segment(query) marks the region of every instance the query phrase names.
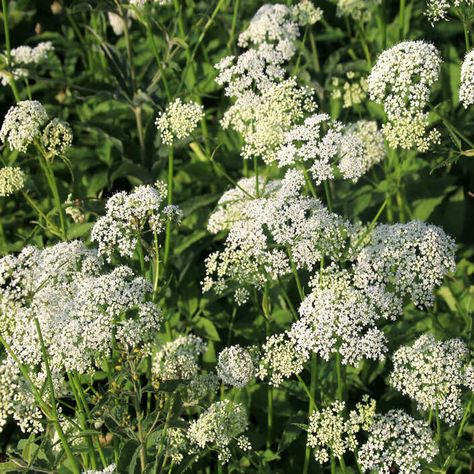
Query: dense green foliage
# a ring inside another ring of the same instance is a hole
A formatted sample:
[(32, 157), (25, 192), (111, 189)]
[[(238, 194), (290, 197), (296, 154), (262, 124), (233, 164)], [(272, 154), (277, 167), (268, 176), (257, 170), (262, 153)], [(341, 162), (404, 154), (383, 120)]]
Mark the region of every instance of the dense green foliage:
[[(365, 119), (385, 123), (384, 107), (369, 100), (365, 91), (347, 107), (335, 91), (368, 76), (380, 53), (401, 41), (423, 39), (436, 45), (443, 61), (428, 104), (430, 127), (437, 127), (442, 137), (425, 152), (390, 148), (386, 158), (356, 182), (336, 179), (315, 187), (316, 196), (334, 212), (353, 222), (404, 223), (415, 219), (437, 225), (456, 240), (456, 272), (448, 274), (436, 292), (435, 306), (422, 310), (407, 302), (403, 316), (383, 328), (389, 344), (386, 359), (361, 361), (357, 367), (343, 366), (334, 355), (327, 361), (315, 356), (301, 373), (270, 389), (267, 380), (255, 380), (242, 389), (223, 386), (206, 402), (186, 405), (183, 401), (179, 381), (151, 382), (151, 358), (116, 351), (92, 376), (75, 374), (75, 390), (57, 398), (65, 417), (84, 416), (80, 441), (71, 445), (80, 470), (76, 470), (61, 445), (54, 447), (46, 435), (22, 433), (11, 419), (0, 434), (0, 472), (80, 472), (116, 462), (118, 472), (335, 472), (358, 472), (354, 454), (348, 452), (341, 462), (317, 463), (306, 448), (308, 411), (342, 397), (350, 410), (367, 394), (377, 401), (377, 413), (400, 407), (417, 419), (429, 419), (440, 451), (422, 472), (472, 472), (474, 464), (474, 418), (471, 412), (472, 392), (463, 393), (465, 412), (462, 422), (450, 427), (435, 414), (417, 409), (417, 403), (390, 386), (388, 379), (393, 366), (391, 356), (401, 345), (411, 344), (419, 335), (430, 332), (440, 340), (460, 337), (474, 354), (473, 287), (474, 106), (464, 108), (459, 102), (460, 71), (464, 56), (473, 43), (473, 7), (458, 11), (460, 16), (431, 25), (424, 12), (425, 0), (385, 0), (372, 8), (370, 20), (364, 22), (338, 15), (336, 2), (320, 0), (324, 19), (301, 29), (296, 54), (285, 68), (300, 84), (313, 87), (319, 110), (344, 123)], [(69, 122), (74, 136), (72, 145), (64, 155), (49, 161), (30, 147), (26, 153), (11, 150), (5, 143), (0, 152), (2, 166), (19, 166), (26, 176), (23, 190), (0, 199), (0, 255), (16, 254), (28, 245), (44, 248), (62, 240), (83, 239), (91, 249), (90, 231), (99, 216), (105, 215), (104, 204), (114, 193), (161, 180), (173, 186), (172, 202), (184, 211), (180, 225), (167, 226), (169, 258), (164, 254), (165, 232), (160, 235), (159, 271), (154, 266), (152, 234), (142, 234), (140, 248), (131, 259), (115, 256), (110, 265), (126, 264), (152, 282), (159, 279), (153, 298), (163, 312), (166, 324), (154, 340), (156, 345), (191, 332), (208, 343), (201, 366), (210, 372), (215, 367), (220, 350), (232, 344), (261, 347), (269, 335), (289, 330), (302, 292), (308, 294), (311, 272), (304, 269), (266, 284), (264, 290), (255, 289), (247, 303), (238, 307), (232, 292), (202, 292), (206, 257), (223, 247), (227, 231), (211, 234), (206, 225), (221, 196), (243, 177), (259, 176), (261, 180), (283, 178), (284, 172), (274, 164), (241, 159), (242, 137), (233, 130), (221, 128), (220, 119), (233, 102), (216, 82), (215, 64), (226, 55), (239, 54), (238, 37), (263, 2), (251, 0), (175, 1), (170, 5), (146, 4), (141, 11), (120, 1), (3, 1), (1, 37), (2, 50), (51, 40), (55, 52), (28, 75), (0, 88), (2, 118), (17, 100), (39, 100), (50, 116)], [(226, 398), (245, 407), (250, 425), (246, 433), (253, 447), (246, 453), (233, 446), (231, 461), (222, 467), (212, 449), (186, 455), (181, 464), (170, 463), (165, 449), (168, 427), (183, 427), (213, 401)], [(205, 115), (191, 135), (170, 147), (162, 142), (154, 120), (177, 97), (202, 104)], [(125, 15), (128, 10), (139, 11), (129, 21), (124, 35), (115, 35), (108, 21), (107, 11)], [(91, 453), (101, 445), (101, 455), (93, 462)], [(59, 199), (55, 198), (50, 178), (57, 184)], [(8, 53), (4, 53), (3, 70), (8, 70)], [(314, 401), (308, 401), (307, 389), (314, 393)]]

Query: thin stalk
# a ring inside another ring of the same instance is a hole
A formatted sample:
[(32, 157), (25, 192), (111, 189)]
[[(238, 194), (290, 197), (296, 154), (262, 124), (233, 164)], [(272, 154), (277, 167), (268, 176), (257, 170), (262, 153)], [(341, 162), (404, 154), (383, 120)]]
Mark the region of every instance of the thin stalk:
[(60, 225), (62, 236), (62, 240), (66, 241), (67, 239), (66, 221), (65, 214), (60, 197), (54, 172), (50, 162), (44, 154), (43, 150), (38, 146), (40, 153), (40, 164), (42, 168), (52, 195), (55, 206), (59, 214)]
[[(309, 394), (308, 417), (309, 418), (316, 407), (315, 402), (316, 385), (317, 373), (317, 363), (316, 354), (313, 353), (311, 357), (311, 374)], [(311, 447), (306, 444), (305, 452), (305, 456), (303, 470), (303, 474), (307, 474), (308, 473), (311, 454)]]
[(155, 232), (153, 232), (154, 252), (154, 258), (153, 281), (153, 301), (155, 301), (157, 296), (159, 284), (160, 264), (159, 245), (158, 238), (158, 234)]
[(234, 0), (234, 6), (232, 20), (231, 27), (231, 31), (229, 37), (229, 38), (227, 45), (228, 50), (232, 47), (234, 40), (236, 30), (237, 20), (240, 2), (240, 0)]
[(464, 31), (465, 45), (466, 51), (467, 53), (470, 49), (470, 35), (468, 22), (464, 19), (463, 20), (463, 27)]
[(404, 29), (405, 21), (406, 0), (400, 0), (399, 5), (399, 36), (402, 41), (404, 38), (404, 33), (405, 27)]
[[(271, 445), (272, 440), (273, 424), (273, 388), (269, 383), (267, 394), (267, 431), (266, 446), (269, 450)], [(265, 319), (265, 323), (266, 337), (268, 338), (270, 335), (270, 325), (271, 311), (269, 293), (268, 283), (266, 283), (264, 289), (262, 301), (262, 308), (264, 313)]]
[(162, 62), (159, 55), (158, 50), (153, 33), (151, 24), (148, 15), (145, 15), (144, 21), (145, 23), (145, 27), (155, 58), (162, 82), (165, 90), (166, 96), (169, 102), (171, 99), (171, 95), (168, 83), (162, 66)]
[(442, 467), (443, 472), (447, 472), (453, 461), (455, 457), (455, 455), (459, 441), (463, 433), (465, 426), (468, 421), (471, 414), (472, 407), (474, 398), (474, 395), (471, 395), (470, 399), (464, 411), (463, 417), (459, 426), (455, 440), (452, 447), (449, 455)]
[(37, 214), (39, 219), (44, 219), (48, 227), (48, 230), (61, 239), (61, 231), (54, 223), (50, 221), (47, 215), (43, 212), (35, 201), (25, 192), (21, 191), (22, 194), (28, 204)]
[(307, 169), (303, 166), (303, 172), (305, 179), (307, 185), (313, 197), (317, 197), (317, 193), (315, 188), (308, 173)]
[(259, 172), (258, 161), (257, 157), (254, 157), (253, 162), (254, 160), (254, 168), (255, 180), (256, 192), (256, 196), (259, 197), (260, 196), (259, 185)]
[(138, 138), (139, 144), (140, 157), (143, 164), (146, 165), (146, 156), (145, 137), (143, 125), (142, 114), (142, 110), (140, 106), (138, 106), (133, 108), (133, 111), (135, 119)]
[[(8, 6), (6, 0), (2, 0), (3, 19), (4, 29), (5, 43), (8, 66), (9, 68), (11, 65), (11, 46), (9, 30), (8, 11)], [(19, 95), (13, 75), (9, 82), (11, 89), (17, 103), (20, 99)]]
[(331, 191), (328, 182), (325, 180), (323, 183), (323, 185), (326, 197), (328, 207), (329, 211), (333, 212), (332, 211), (332, 202)]
[(338, 351), (336, 354), (336, 364), (337, 386), (337, 396), (338, 400), (342, 401), (343, 399), (343, 391), (344, 391), (342, 375), (340, 354)]
[(51, 417), (51, 421), (52, 421), (63, 446), (65, 453), (71, 465), (72, 470), (76, 474), (80, 474), (80, 469), (72, 452), (66, 437), (59, 422), (56, 404), (56, 400), (54, 390), (54, 385), (52, 379), (49, 361), (39, 322), (36, 317), (34, 320), (40, 344), (41, 350), (45, 365), (47, 383), (50, 391)]
[(287, 252), (289, 259), (290, 265), (294, 276), (298, 291), (301, 300), (302, 302), (305, 296), (304, 291), (304, 290), (302, 285), (295, 265), (293, 261), (291, 251), (289, 247), (287, 247)]
[[(86, 412), (84, 408), (83, 403), (78, 393), (77, 384), (75, 379), (72, 374), (68, 373), (69, 384), (71, 388), (76, 403), (80, 427), (83, 432), (88, 429), (87, 424), (87, 417)], [(96, 453), (94, 448), (93, 439), (93, 435), (86, 435), (86, 442), (88, 450), (89, 457), (91, 464), (93, 470), (97, 470), (97, 460)]]
[[(174, 159), (173, 146), (170, 146), (168, 156), (168, 165), (167, 188), (168, 193), (167, 198), (167, 204), (172, 206), (173, 200), (173, 173)], [(165, 241), (164, 256), (163, 261), (165, 268), (168, 261), (170, 251), (171, 233), (171, 222), (168, 220), (166, 224), (165, 237)]]
[(320, 66), (319, 55), (317, 47), (317, 44), (312, 31), (311, 29), (310, 32), (309, 36), (312, 53), (314, 61), (314, 67), (315, 71), (319, 73), (321, 69)]

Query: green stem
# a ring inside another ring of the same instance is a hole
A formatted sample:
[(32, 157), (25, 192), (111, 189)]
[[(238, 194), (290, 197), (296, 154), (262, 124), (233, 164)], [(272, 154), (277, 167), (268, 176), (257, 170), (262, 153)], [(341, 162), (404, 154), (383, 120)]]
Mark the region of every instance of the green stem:
[[(271, 445), (272, 440), (273, 422), (273, 387), (270, 385), (268, 385), (267, 400), (267, 431), (266, 446), (269, 450)], [(271, 312), (268, 283), (266, 283), (264, 289), (262, 301), (262, 307), (265, 318), (265, 322), (266, 338), (270, 337), (271, 330), (270, 326)]]
[[(173, 147), (171, 146), (169, 147), (168, 162), (167, 192), (168, 190), (167, 203), (168, 205), (172, 205), (173, 201), (173, 170), (174, 158)], [(166, 224), (165, 237), (165, 241), (164, 256), (163, 261), (165, 268), (168, 261), (170, 251), (171, 233), (171, 222), (168, 220)]]
[(289, 247), (287, 247), (287, 252), (291, 268), (294, 276), (298, 291), (301, 300), (302, 302), (305, 297), (304, 290), (302, 285), (295, 265), (293, 261), (291, 251)]
[(239, 10), (240, 0), (235, 0), (233, 1), (234, 5), (233, 14), (232, 18), (231, 31), (229, 37), (229, 38), (227, 45), (228, 49), (231, 49), (233, 43), (236, 30), (238, 12)]
[[(9, 30), (8, 9), (7, 0), (2, 0), (3, 19), (4, 27), (5, 44), (6, 52), (8, 67), (11, 68), (11, 46)], [(15, 98), (16, 102), (20, 101), (18, 90), (13, 76), (9, 81), (9, 84), (12, 90), (12, 92)]]
[(404, 40), (405, 20), (406, 0), (400, 0), (399, 5), (399, 39)]
[[(308, 417), (309, 418), (316, 407), (315, 402), (316, 385), (317, 373), (317, 363), (316, 354), (313, 353), (311, 357), (311, 374), (309, 394)], [(305, 456), (303, 470), (303, 474), (307, 474), (309, 469), (310, 460), (311, 454), (311, 447), (306, 444), (305, 452)]]
[(43, 150), (38, 146), (40, 153), (40, 163), (44, 173), (54, 201), (56, 209), (59, 214), (60, 225), (62, 236), (62, 240), (67, 241), (67, 236), (66, 221), (65, 214), (60, 197), (54, 172), (50, 161), (44, 154)]
[(73, 472), (79, 474), (80, 472), (79, 467), (69, 445), (69, 444), (60, 424), (58, 419), (58, 415), (56, 405), (56, 400), (54, 390), (54, 386), (51, 373), (48, 356), (41, 330), (39, 321), (36, 317), (34, 321), (37, 331), (41, 349), (45, 365), (47, 383), (49, 387), (50, 394), (51, 414), (51, 420), (53, 423), (60, 439), (67, 457), (71, 465)]
[(343, 393), (344, 391), (341, 366), (341, 359), (340, 354), (338, 351), (336, 354), (336, 364), (337, 386), (337, 396), (338, 400), (342, 401), (343, 399)]
[(316, 41), (313, 34), (312, 30), (310, 30), (310, 36), (309, 34), (311, 48), (314, 61), (314, 67), (316, 72), (319, 73), (321, 69), (320, 64), (318, 51)]
[(326, 197), (328, 209), (332, 212), (332, 202), (331, 191), (329, 185), (329, 184), (326, 179), (324, 182), (323, 180), (323, 185)]
[(256, 196), (257, 198), (260, 197), (259, 184), (259, 170), (258, 161), (257, 157), (254, 157), (253, 162), (254, 160), (254, 168), (255, 180)]

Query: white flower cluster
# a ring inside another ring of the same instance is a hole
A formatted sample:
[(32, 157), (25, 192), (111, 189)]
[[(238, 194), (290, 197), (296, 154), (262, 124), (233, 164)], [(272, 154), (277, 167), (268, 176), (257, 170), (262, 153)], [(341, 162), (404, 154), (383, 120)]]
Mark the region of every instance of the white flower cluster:
[(376, 360), (382, 359), (387, 350), (387, 341), (383, 331), (375, 325), (381, 320), (393, 319), (396, 314), (393, 309), (394, 303), (390, 294), (384, 292), (382, 288), (373, 287), (367, 288), (358, 288), (354, 285), (352, 276), (347, 270), (326, 272), (321, 280), (319, 276), (312, 281), (313, 290), (303, 301), (299, 309), (300, 319), (293, 324), (289, 332), (289, 337), (293, 340), (298, 352), (306, 361), (312, 352), (316, 353), (327, 361), (333, 353), (338, 352), (342, 357), (342, 364), (358, 365), (359, 361), (365, 358)]
[(368, 88), (370, 99), (383, 106), (388, 118), (388, 122), (384, 128), (384, 132), (391, 147), (411, 148), (415, 147), (421, 151), (426, 151), (431, 143), (439, 141), (439, 133), (435, 130), (427, 131), (428, 123), (428, 115), (422, 111), (429, 101), (431, 88), (440, 75), (441, 58), (435, 46), (422, 40), (402, 42), (383, 52), (379, 57), (368, 78)]
[(24, 186), (25, 176), (22, 170), (18, 167), (5, 167), (0, 169), (0, 197), (5, 197), (23, 189)]
[(186, 336), (180, 336), (172, 341), (165, 343), (153, 357), (152, 372), (154, 378), (159, 381), (174, 380), (190, 380), (196, 377), (199, 371), (199, 357), (207, 350), (207, 344), (199, 337), (191, 334)]
[[(261, 288), (268, 280), (291, 272), (290, 257), (297, 269), (304, 268), (311, 270), (325, 255), (331, 260), (343, 255), (347, 237), (351, 229), (350, 225), (338, 216), (329, 212), (318, 199), (301, 195), (300, 191), (305, 182), (301, 171), (289, 170), (273, 194), (241, 202), (242, 217), (233, 224), (227, 237), (224, 250), (215, 252), (206, 259), (206, 276), (203, 282), (203, 288), (205, 292), (212, 288), (219, 294), (228, 288), (229, 283), (238, 285), (239, 304), (245, 302), (248, 297), (246, 287)], [(222, 209), (218, 209), (220, 219), (222, 219)], [(268, 189), (276, 187), (272, 185)]]
[(383, 135), (380, 131), (375, 121), (360, 120), (345, 127), (340, 147), (340, 157), (339, 170), (344, 178), (355, 181), (375, 165), (383, 161), (386, 156), (386, 150)]
[(362, 402), (357, 404), (355, 410), (351, 410), (348, 415), (344, 415), (345, 409), (345, 402), (337, 401), (333, 402), (330, 406), (323, 409), (314, 411), (309, 419), (307, 445), (314, 449), (314, 458), (320, 463), (324, 463), (328, 462), (331, 454), (336, 458), (342, 458), (345, 453), (354, 451), (358, 445), (356, 434), (361, 430), (369, 430), (374, 418), (376, 405), (375, 400), (372, 400), (365, 396)]
[(238, 442), (239, 447), (249, 448), (249, 443), (246, 437), (241, 434), (247, 430), (247, 414), (243, 405), (226, 400), (222, 400), (214, 403), (203, 413), (195, 420), (190, 423), (187, 433), (190, 443), (200, 449), (208, 448), (217, 450), (219, 461), (224, 464), (228, 462), (231, 456), (230, 445), (234, 440)]
[(217, 368), (217, 374), (220, 380), (225, 384), (239, 388), (245, 387), (254, 377), (256, 369), (254, 363), (254, 358), (249, 350), (238, 345), (235, 345), (224, 348), (219, 354)]
[(122, 256), (132, 257), (140, 238), (140, 234), (147, 225), (156, 235), (163, 230), (165, 223), (169, 220), (180, 221), (183, 213), (176, 205), (164, 206), (167, 194), (167, 188), (165, 183), (158, 181), (154, 186), (148, 185), (141, 185), (134, 188), (131, 193), (123, 192), (118, 192), (106, 201), (106, 215), (99, 218), (92, 228), (91, 235), (91, 240), (98, 243), (99, 253), (105, 256), (109, 262), (115, 252)]
[(276, 159), (279, 166), (290, 166), (309, 161), (309, 171), (317, 184), (335, 177), (335, 168), (346, 179), (350, 179), (355, 182), (375, 164), (384, 159), (385, 155), (385, 149), (383, 137), (377, 126), (376, 122), (362, 120), (345, 127), (340, 122), (331, 120), (329, 114), (315, 114), (306, 118), (302, 124), (296, 126), (286, 133), (282, 144), (276, 153)]
[[(29, 71), (28, 67), (35, 66), (45, 62), (48, 57), (54, 50), (53, 44), (49, 41), (43, 42), (34, 47), (26, 46), (26, 45), (13, 48), (10, 52), (11, 63), (8, 64), (10, 71), (1, 71), (0, 74), (1, 82), (3, 86), (7, 86), (10, 79), (18, 80), (19, 79), (29, 77)], [(7, 53), (5, 51), (2, 56), (7, 63)]]
[(0, 138), (4, 143), (8, 143), (11, 150), (17, 150), (21, 152), (26, 152), (28, 146), (36, 139), (40, 136), (42, 127), (48, 120), (48, 114), (40, 102), (32, 100), (19, 101), (17, 104), (9, 109), (4, 119), (0, 133)]
[(284, 140), (285, 134), (289, 130), (308, 113), (313, 112), (317, 107), (313, 98), (313, 91), (306, 87), (299, 87), (294, 79), (290, 78), (278, 83), (272, 83), (260, 94), (250, 91), (238, 97), (235, 103), (225, 113), (221, 123), (224, 129), (231, 128), (242, 135), (244, 143), (241, 153), (242, 157), (246, 159), (257, 157), (262, 157), (267, 164), (275, 160), (277, 150)]
[(296, 41), (299, 35), (299, 27), (314, 23), (322, 17), (322, 11), (312, 5), (310, 1), (304, 0), (291, 8), (281, 4), (262, 6), (251, 21), (249, 26), (239, 37), (239, 46), (251, 48), (236, 58), (232, 56), (224, 57), (215, 67), (220, 72), (215, 82), (226, 86), (225, 93), (231, 97), (236, 97), (236, 101), (225, 114), (221, 122), (224, 128), (232, 128), (243, 136), (244, 145), (241, 154), (243, 158), (262, 157), (267, 164), (275, 159), (274, 155), (286, 132), (307, 114), (317, 109), (313, 97), (314, 92), (308, 88), (298, 86), (294, 78), (285, 78), (284, 64), (292, 58), (296, 51)]
[[(32, 247), (26, 247), (16, 256), (9, 255), (0, 260), (0, 331), (18, 359), (30, 368), (30, 374), (43, 379), (46, 373), (36, 323), (40, 326), (53, 376), (62, 381), (65, 371), (76, 371), (81, 374), (90, 372), (110, 355), (113, 343), (125, 350), (140, 348), (147, 350), (161, 324), (162, 318), (160, 310), (148, 300), (151, 295), (151, 286), (145, 279), (138, 277), (127, 267), (118, 267), (109, 273), (105, 273), (102, 259), (92, 250), (87, 249), (82, 242), (73, 241), (68, 243), (61, 243), (42, 250)], [(3, 387), (0, 391), (1, 406), (8, 404), (9, 397), (21, 397), (25, 395)], [(25, 390), (25, 385), (19, 385), (17, 390)], [(17, 411), (17, 406), (13, 404), (13, 412)]]
[(459, 97), (460, 101), (466, 109), (469, 106), (474, 104), (474, 49), (465, 55), (463, 63), (461, 67), (461, 83), (459, 91)]
[(365, 288), (382, 285), (392, 287), (395, 294), (403, 298), (408, 297), (417, 307), (427, 307), (433, 304), (434, 300), (433, 290), (440, 284), (447, 273), (454, 270), (455, 266), (454, 256), (455, 246), (454, 240), (445, 234), (441, 228), (418, 221), (412, 221), (406, 224), (378, 225), (373, 231), (371, 237), (371, 243), (361, 250), (358, 256), (355, 272), (357, 286)]
[(466, 385), (465, 372), (469, 351), (465, 343), (458, 339), (453, 339), (442, 342), (436, 340), (430, 333), (420, 336), (411, 346), (402, 346), (393, 354), (393, 369), (390, 379), (391, 385), (417, 402), (420, 410), (432, 410), (449, 424), (453, 425), (461, 419), (463, 413), (462, 402), (462, 386)]
[(303, 371), (306, 359), (303, 355), (299, 353), (296, 343), (288, 337), (287, 333), (276, 334), (268, 337), (265, 343), (262, 347), (262, 353), (259, 361), (259, 365), (257, 371), (257, 377), (260, 379), (269, 379), (270, 386), (278, 387), (285, 380)]
[(363, 470), (369, 471), (373, 470), (385, 474), (390, 474), (395, 466), (399, 474), (417, 474), (423, 472), (423, 463), (430, 463), (439, 450), (433, 440), (432, 432), (425, 422), (413, 418), (401, 410), (391, 410), (384, 415), (377, 415), (369, 431), (368, 441), (360, 447), (358, 454), (358, 460)]
[(62, 155), (70, 148), (73, 138), (73, 134), (69, 123), (56, 118), (53, 118), (45, 128), (42, 135), (42, 144), (51, 158)]
[(196, 127), (199, 122), (204, 116), (203, 106), (193, 102), (185, 103), (178, 97), (167, 106), (164, 112), (160, 113), (155, 122), (155, 124), (160, 132), (163, 143), (171, 145), (177, 140), (183, 139), (189, 136)]
[(337, 0), (337, 16), (350, 16), (353, 20), (357, 21), (366, 22), (370, 21), (372, 14), (372, 10), (376, 7), (381, 4), (381, 0)]
[(129, 3), (134, 6), (138, 7), (142, 7), (146, 4), (148, 3), (155, 4), (162, 6), (172, 4), (172, 0), (130, 0)]
[(447, 15), (451, 7), (456, 8), (467, 6), (474, 6), (474, 0), (427, 0), (427, 7), (425, 13), (432, 25), (441, 20), (448, 20)]

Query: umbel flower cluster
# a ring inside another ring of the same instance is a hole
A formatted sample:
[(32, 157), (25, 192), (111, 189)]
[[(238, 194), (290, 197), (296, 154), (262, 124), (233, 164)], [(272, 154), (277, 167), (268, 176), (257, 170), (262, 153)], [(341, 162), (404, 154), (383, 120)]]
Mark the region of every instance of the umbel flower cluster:
[(202, 106), (196, 103), (184, 103), (179, 97), (167, 106), (167, 108), (157, 118), (155, 123), (161, 134), (162, 142), (168, 145), (172, 145), (176, 140), (180, 140), (190, 135), (204, 115)]
[(42, 151), (48, 159), (52, 159), (56, 156), (63, 155), (71, 145), (73, 137), (72, 130), (68, 123), (55, 118), (48, 123), (49, 117), (46, 110), (40, 102), (33, 100), (27, 100), (19, 102), (8, 110), (0, 130), (0, 138), (4, 143), (8, 143), (11, 150), (16, 150), (25, 153), (30, 145), (34, 143), (38, 146), (42, 147)]
[(5, 167), (0, 169), (0, 196), (3, 197), (8, 196), (14, 193), (23, 189), (24, 185), (25, 177), (23, 171), (18, 167)]
[(442, 342), (435, 339), (432, 335), (426, 334), (417, 339), (411, 346), (402, 346), (393, 354), (393, 370), (390, 377), (390, 383), (397, 389), (417, 402), (420, 409), (424, 411), (431, 410), (436, 413), (449, 424), (453, 425), (461, 419), (463, 413), (462, 394), (462, 387), (468, 384), (468, 379), (465, 375), (468, 368), (467, 363), (469, 355), (469, 351), (465, 343), (459, 339), (453, 339)]
[(368, 90), (370, 99), (382, 105), (387, 115), (388, 121), (383, 128), (384, 134), (392, 148), (400, 147), (404, 149), (414, 148), (425, 152), (431, 144), (438, 142), (440, 134), (435, 130), (428, 131), (428, 113), (424, 111), (429, 99), (432, 86), (439, 77), (441, 61), (439, 53), (435, 46), (422, 40), (402, 42), (381, 53), (368, 78)]
[(157, 235), (163, 230), (166, 222), (171, 221), (179, 221), (182, 216), (181, 210), (176, 205), (165, 205), (167, 193), (167, 185), (159, 180), (154, 186), (148, 185), (139, 185), (129, 193), (123, 191), (117, 193), (108, 199), (106, 203), (106, 214), (98, 219), (94, 225), (91, 234), (91, 241), (97, 242), (99, 253), (105, 256), (109, 262), (114, 254), (131, 258), (141, 241), (140, 236), (143, 231), (148, 230)]
[(25, 45), (14, 48), (10, 51), (10, 64), (8, 61), (8, 56), (5, 51), (1, 56), (1, 57), (7, 68), (0, 71), (0, 80), (3, 86), (7, 86), (10, 80), (17, 80), (29, 77), (30, 69), (41, 64), (46, 63), (46, 61), (50, 55), (54, 50), (53, 44), (49, 41), (43, 42), (34, 47), (27, 46)]
[(452, 8), (456, 9), (464, 7), (468, 7), (473, 5), (473, 0), (427, 0), (426, 10), (425, 13), (432, 25), (439, 21), (448, 19), (447, 17), (450, 9)]
[(364, 397), (363, 401), (356, 405), (356, 409), (349, 412), (347, 416), (344, 414), (345, 408), (345, 403), (340, 401), (335, 401), (329, 406), (321, 410), (317, 410), (313, 412), (309, 419), (308, 436), (307, 445), (314, 449), (314, 457), (320, 464), (328, 462), (331, 454), (337, 458), (342, 458), (346, 452), (352, 452), (357, 448), (358, 444), (356, 434), (362, 430), (368, 431), (372, 425), (375, 414), (376, 405), (374, 400)]
[(433, 305), (433, 290), (441, 283), (442, 277), (454, 268), (454, 243), (440, 228), (414, 221), (406, 224), (379, 225), (372, 232), (366, 244), (360, 248), (349, 252), (353, 267), (340, 269), (334, 264), (313, 278), (311, 284), (312, 290), (302, 302), (299, 308), (299, 318), (285, 333), (269, 337), (263, 347), (257, 375), (263, 379), (269, 379), (270, 384), (277, 386), (285, 379), (301, 372), (313, 352), (327, 360), (334, 354), (339, 354), (344, 364), (356, 365), (363, 359), (383, 359), (388, 349), (386, 336), (380, 327), (381, 323), (388, 322), (402, 316), (404, 303), (408, 300), (422, 307)]
[[(74, 241), (68, 243), (61, 243), (42, 250), (32, 247), (26, 247), (16, 256), (8, 256), (0, 259), (0, 284), (2, 291), (0, 298), (0, 333), (20, 362), (29, 368), (38, 386), (44, 383), (46, 371), (44, 357), (40, 342), (42, 337), (46, 348), (51, 371), (61, 393), (64, 372), (89, 373), (110, 355), (114, 344), (120, 346), (125, 350), (138, 349), (147, 350), (162, 322), (161, 311), (150, 301), (151, 285), (144, 278), (135, 276), (129, 268), (122, 266), (107, 272), (103, 262), (96, 251), (87, 249), (82, 242)], [(2, 425), (10, 412), (18, 420), (22, 429), (42, 429), (41, 417), (30, 413), (35, 407), (32, 394), (21, 377), (16, 363), (8, 356), (2, 363), (2, 374), (8, 374), (12, 383), (2, 385), (0, 393)]]
[[(217, 231), (231, 227), (223, 250), (211, 254), (206, 261), (207, 274), (203, 282), (204, 292), (213, 289), (218, 293), (237, 285), (236, 301), (243, 304), (249, 297), (248, 288), (255, 287), (261, 289), (268, 281), (291, 273), (293, 264), (298, 268), (312, 269), (324, 255), (334, 259), (342, 255), (346, 239), (351, 229), (348, 223), (338, 216), (329, 212), (317, 198), (303, 196), (300, 191), (305, 182), (301, 172), (289, 170), (282, 181), (262, 185), (263, 197), (260, 197), (260, 189), (250, 189), (248, 180), (241, 182), (251, 193), (238, 184), (239, 189), (235, 190), (224, 196), (215, 216), (211, 216), (210, 230)], [(234, 195), (236, 199), (228, 200)], [(241, 192), (241, 199), (237, 198)]]
[(467, 53), (464, 59), (463, 63), (461, 67), (461, 83), (459, 91), (459, 98), (462, 105), (466, 108), (474, 104), (474, 50)]

